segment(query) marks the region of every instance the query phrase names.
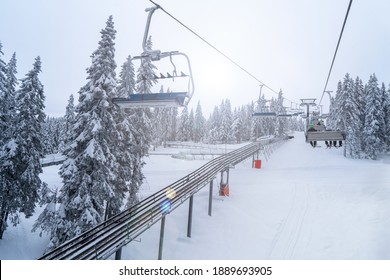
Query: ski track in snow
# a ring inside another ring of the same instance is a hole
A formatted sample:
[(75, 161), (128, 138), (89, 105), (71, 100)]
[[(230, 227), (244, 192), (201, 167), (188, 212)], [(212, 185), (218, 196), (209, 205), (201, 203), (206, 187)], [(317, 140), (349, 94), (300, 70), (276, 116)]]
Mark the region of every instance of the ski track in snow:
[(281, 225), (271, 243), (270, 253), (268, 255), (268, 259), (293, 259), (294, 257), (297, 246), (302, 247), (303, 238), (302, 233), (302, 229), (305, 225), (306, 217), (309, 205), (310, 190), (307, 185), (298, 190), (296, 185), (293, 186), (293, 196), (290, 208), (287, 215), (283, 220)]

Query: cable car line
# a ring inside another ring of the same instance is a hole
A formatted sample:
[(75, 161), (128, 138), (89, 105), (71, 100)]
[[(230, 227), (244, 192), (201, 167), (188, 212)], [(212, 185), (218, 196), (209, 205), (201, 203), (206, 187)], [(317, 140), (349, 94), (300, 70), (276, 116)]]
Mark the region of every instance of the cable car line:
[(332, 70), (334, 63), (338, 50), (343, 33), (347, 20), (349, 13), (353, 0), (350, 0), (349, 5), (347, 10), (342, 28), (340, 34), (336, 48), (333, 58), (330, 68), (325, 85), (320, 101), (318, 106), (320, 106), (324, 95), (327, 89), (327, 87)]
[[(263, 82), (258, 78), (235, 61), (216, 47), (186, 25), (181, 21), (174, 16), (163, 8), (162, 6), (156, 3), (152, 0), (148, 0), (155, 5), (170, 17), (173, 19), (189, 31), (194, 35), (224, 57), (234, 65), (258, 82), (276, 94), (280, 94), (279, 93)], [(297, 103), (290, 100), (285, 97), (282, 98), (293, 103), (297, 104)]]

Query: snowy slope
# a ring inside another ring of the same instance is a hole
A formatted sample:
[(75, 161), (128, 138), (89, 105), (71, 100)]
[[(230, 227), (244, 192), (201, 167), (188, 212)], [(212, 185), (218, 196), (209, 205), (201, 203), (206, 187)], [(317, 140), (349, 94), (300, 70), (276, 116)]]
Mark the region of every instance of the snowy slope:
[[(188, 204), (187, 202), (166, 217), (163, 259), (170, 259), (390, 259), (389, 246), (390, 242), (390, 161), (388, 157), (377, 161), (344, 159), (342, 149), (313, 148), (304, 142), (302, 133), (296, 133), (295, 138), (288, 141), (273, 153), (268, 162), (263, 158), (262, 169), (252, 169), (250, 159), (243, 162), (230, 171), (230, 197), (219, 197), (215, 186), (214, 191), (212, 218), (207, 214), (208, 202), (208, 186), (195, 194), (192, 238), (186, 238), (187, 226)], [(147, 179), (142, 188), (143, 197), (176, 180), (207, 162), (206, 160), (185, 160), (175, 159), (165, 155), (151, 155), (147, 160), (145, 171)], [(33, 259), (39, 257), (45, 247), (47, 237), (39, 238), (37, 234), (30, 233), (32, 219), (24, 220), (17, 228), (9, 227), (0, 243), (0, 259)], [(132, 242), (123, 249), (122, 259), (157, 259), (160, 223), (157, 223), (141, 236), (138, 241)], [(60, 179), (56, 173), (57, 167), (46, 167), (42, 177), (51, 186), (60, 185)]]

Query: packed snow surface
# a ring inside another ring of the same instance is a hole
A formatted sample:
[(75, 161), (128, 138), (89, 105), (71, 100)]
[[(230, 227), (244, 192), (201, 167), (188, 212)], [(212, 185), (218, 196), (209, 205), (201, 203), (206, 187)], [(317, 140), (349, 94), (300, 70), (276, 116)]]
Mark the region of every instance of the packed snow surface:
[[(390, 166), (390, 156), (385, 156), (376, 161), (368, 160), (355, 160), (343, 157), (343, 148), (326, 149), (325, 145), (314, 149), (304, 142), (303, 133), (295, 133), (295, 137), (276, 149), (268, 161), (261, 155), (262, 165), (261, 169), (252, 168), (251, 158), (239, 164), (235, 168), (230, 170), (230, 197), (222, 197), (218, 195), (219, 176), (214, 183), (212, 217), (208, 216), (208, 185), (194, 195), (194, 208), (191, 238), (187, 238), (188, 201), (171, 213), (166, 218), (163, 252), (163, 259), (336, 259), (390, 259)], [(183, 152), (189, 147), (163, 149), (159, 148), (146, 159), (145, 173), (146, 179), (141, 189), (140, 196), (144, 198), (175, 181), (206, 163), (211, 158), (188, 160), (173, 158), (169, 154)], [(22, 218), (22, 222), (16, 227), (9, 226), (0, 242), (0, 259), (35, 259), (41, 256), (50, 238), (31, 232), (32, 225), (41, 211), (38, 207), (35, 215), (29, 219)], [(136, 240), (126, 246), (122, 253), (122, 259), (157, 259), (160, 229), (160, 223), (156, 223)], [(44, 167), (42, 178), (52, 188), (61, 187), (61, 179), (58, 174), (59, 166)], [(224, 149), (231, 150), (235, 146), (229, 145)]]

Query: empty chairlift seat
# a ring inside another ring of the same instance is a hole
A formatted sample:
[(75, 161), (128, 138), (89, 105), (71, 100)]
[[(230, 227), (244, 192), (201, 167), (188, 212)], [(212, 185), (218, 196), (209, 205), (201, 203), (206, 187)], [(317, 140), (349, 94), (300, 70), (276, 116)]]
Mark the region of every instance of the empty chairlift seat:
[(121, 108), (129, 108), (152, 107), (180, 107), (185, 106), (185, 101), (188, 96), (186, 92), (175, 92), (173, 93), (159, 93), (137, 94), (132, 94), (127, 98), (113, 98), (113, 102)]
[(257, 117), (261, 118), (262, 117), (275, 117), (278, 115), (274, 112), (256, 112), (252, 114), (253, 115), (251, 116), (256, 118)]

